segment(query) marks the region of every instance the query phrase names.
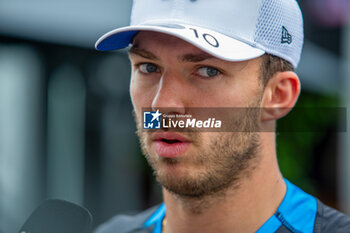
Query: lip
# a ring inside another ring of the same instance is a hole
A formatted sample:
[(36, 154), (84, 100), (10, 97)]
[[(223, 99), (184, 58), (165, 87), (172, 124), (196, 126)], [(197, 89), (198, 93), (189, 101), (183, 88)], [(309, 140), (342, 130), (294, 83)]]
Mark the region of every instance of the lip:
[(174, 132), (155, 132), (152, 136), (152, 140), (154, 141), (158, 141), (163, 139), (170, 140), (177, 140), (183, 142), (190, 142), (190, 140), (184, 136), (178, 133)]
[[(171, 132), (155, 132), (152, 136), (152, 144), (153, 148), (158, 155), (162, 157), (169, 158), (173, 158), (181, 156), (186, 151), (187, 151), (191, 144), (190, 140), (183, 136), (177, 133)], [(164, 140), (169, 140), (176, 141), (177, 142), (169, 143)]]

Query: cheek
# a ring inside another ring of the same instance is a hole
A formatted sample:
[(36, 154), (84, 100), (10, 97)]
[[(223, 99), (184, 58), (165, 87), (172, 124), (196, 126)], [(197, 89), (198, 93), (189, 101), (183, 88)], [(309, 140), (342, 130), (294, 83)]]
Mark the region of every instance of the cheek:
[(133, 77), (131, 77), (130, 86), (130, 95), (134, 109), (138, 116), (142, 109), (143, 108), (147, 108), (151, 107), (152, 101), (153, 99), (152, 88), (148, 88), (143, 85), (142, 84), (137, 78)]
[(134, 110), (139, 117), (140, 110), (141, 112), (142, 101), (140, 89), (137, 83), (133, 77), (132, 76), (130, 83), (130, 95)]
[(132, 76), (130, 80), (129, 91), (132, 103), (135, 109), (135, 97), (137, 93), (136, 91), (135, 82), (133, 78)]

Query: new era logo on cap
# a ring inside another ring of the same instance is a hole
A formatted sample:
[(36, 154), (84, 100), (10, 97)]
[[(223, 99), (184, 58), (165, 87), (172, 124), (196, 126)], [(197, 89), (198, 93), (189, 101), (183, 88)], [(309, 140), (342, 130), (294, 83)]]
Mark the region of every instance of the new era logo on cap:
[(292, 36), (284, 26), (282, 26), (282, 37), (281, 42), (282, 44), (285, 43), (291, 44), (292, 42)]

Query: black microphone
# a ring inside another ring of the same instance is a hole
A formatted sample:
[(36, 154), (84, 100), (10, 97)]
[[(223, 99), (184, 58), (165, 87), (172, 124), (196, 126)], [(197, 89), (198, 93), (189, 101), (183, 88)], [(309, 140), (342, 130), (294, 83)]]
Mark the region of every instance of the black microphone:
[(50, 199), (43, 202), (30, 216), (26, 221), (19, 232), (20, 233), (88, 233), (91, 231), (92, 219), (90, 212), (86, 209), (75, 204), (66, 201)]

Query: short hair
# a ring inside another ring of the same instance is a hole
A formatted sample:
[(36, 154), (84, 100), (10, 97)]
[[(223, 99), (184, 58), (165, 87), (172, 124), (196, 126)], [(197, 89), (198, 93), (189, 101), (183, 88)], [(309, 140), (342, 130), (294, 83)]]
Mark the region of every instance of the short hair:
[(263, 86), (264, 87), (265, 87), (270, 79), (278, 72), (290, 71), (294, 71), (294, 69), (293, 65), (289, 62), (279, 57), (269, 54), (265, 54), (262, 56), (262, 60), (260, 70), (261, 79)]

